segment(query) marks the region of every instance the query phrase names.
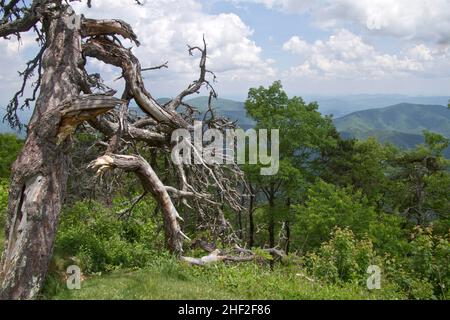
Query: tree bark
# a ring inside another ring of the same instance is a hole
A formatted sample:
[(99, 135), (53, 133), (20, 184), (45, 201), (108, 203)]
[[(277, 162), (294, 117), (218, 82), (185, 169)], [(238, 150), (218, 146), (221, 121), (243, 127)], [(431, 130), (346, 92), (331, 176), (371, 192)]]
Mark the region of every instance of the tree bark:
[(81, 39), (79, 31), (67, 25), (68, 7), (61, 6), (51, 19), (43, 22), (47, 39), (42, 64), (44, 70), (39, 97), (36, 103), (34, 112), (28, 128), (28, 134), (24, 147), (13, 166), (7, 216), (5, 251), (2, 256), (0, 268), (0, 280), (1, 286), (0, 299), (35, 299), (43, 285), (52, 254), (55, 236), (67, 182), (67, 155), (65, 151), (70, 143), (58, 139), (62, 116), (60, 109), (68, 99), (77, 97), (81, 90), (80, 80), (83, 73), (79, 66), (85, 64), (81, 52)]
[(285, 249), (285, 253), (288, 255), (290, 251), (290, 242), (291, 234), (290, 221), (285, 221), (286, 235)]
[(99, 173), (112, 168), (117, 168), (126, 171), (135, 173), (140, 180), (146, 192), (151, 193), (161, 206), (161, 210), (163, 214), (165, 237), (169, 251), (179, 255), (183, 252), (183, 235), (178, 220), (181, 219), (169, 195), (167, 187), (164, 185), (148, 162), (141, 157), (135, 156), (131, 156), (108, 154), (99, 158), (92, 163), (91, 167), (98, 170)]
[[(287, 218), (285, 222), (286, 239), (285, 246), (285, 251), (287, 255), (288, 255), (290, 251), (290, 247), (291, 229), (291, 224), (288, 217), (288, 219)], [(287, 214), (288, 216), (290, 215), (291, 205), (291, 199), (289, 198), (288, 197), (286, 205), (287, 209)]]
[(255, 231), (254, 216), (254, 209), (255, 197), (253, 188), (250, 183), (249, 185), (250, 191), (251, 192), (249, 204), (249, 241), (249, 247), (252, 248), (254, 247), (254, 235)]
[(274, 246), (275, 248), (275, 221), (274, 216), (275, 204), (275, 200), (273, 194), (271, 194), (269, 200), (269, 221), (268, 225), (269, 239), (269, 247), (273, 248)]

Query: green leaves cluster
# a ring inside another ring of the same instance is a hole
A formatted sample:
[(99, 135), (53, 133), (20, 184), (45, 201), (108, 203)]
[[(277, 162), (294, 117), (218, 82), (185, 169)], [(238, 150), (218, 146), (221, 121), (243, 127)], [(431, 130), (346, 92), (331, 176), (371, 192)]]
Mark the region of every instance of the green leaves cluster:
[(11, 171), (11, 165), (16, 159), (18, 153), (21, 149), (23, 145), (23, 141), (19, 139), (13, 134), (0, 134), (0, 178), (9, 178)]
[(162, 235), (157, 230), (157, 221), (153, 220), (151, 214), (156, 206), (153, 200), (144, 201), (137, 205), (131, 217), (127, 220), (119, 219), (117, 212), (121, 210), (126, 199), (116, 199), (111, 209), (95, 202), (79, 202), (64, 211), (61, 220), (55, 247), (56, 256), (55, 261), (56, 267), (61, 269), (66, 266), (57, 264), (79, 264), (84, 274), (89, 274), (114, 270), (120, 268), (134, 268), (143, 267), (162, 251), (164, 246)]

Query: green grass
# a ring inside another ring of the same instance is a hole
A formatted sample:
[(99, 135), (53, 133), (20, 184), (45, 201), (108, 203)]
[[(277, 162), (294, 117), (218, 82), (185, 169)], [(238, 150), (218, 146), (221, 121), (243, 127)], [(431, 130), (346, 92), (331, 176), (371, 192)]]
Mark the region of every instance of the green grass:
[(219, 288), (213, 288), (197, 280), (185, 280), (165, 276), (152, 270), (141, 270), (132, 272), (120, 271), (112, 274), (101, 276), (95, 276), (82, 283), (82, 289), (70, 291), (66, 289), (61, 289), (53, 296), (48, 298), (54, 299), (99, 300), (174, 300), (209, 299), (232, 299), (237, 297), (227, 290), (216, 290)]
[(44, 299), (68, 300), (72, 299), (81, 300), (95, 300), (99, 299), (114, 300), (118, 299), (157, 300), (215, 300), (220, 299), (255, 300), (320, 300), (327, 299), (350, 300), (385, 299), (404, 299), (405, 297), (395, 292), (392, 287), (387, 287), (382, 290), (370, 292), (362, 286), (356, 284), (332, 285), (319, 282), (312, 282), (296, 275), (296, 271), (286, 267), (280, 267), (272, 271), (265, 267), (258, 266), (252, 263), (240, 265), (220, 265), (201, 268), (186, 266), (175, 260), (161, 260), (148, 268), (135, 271), (119, 271), (109, 274), (93, 276), (83, 281), (81, 290), (69, 290), (64, 287), (64, 283), (54, 277), (47, 284)]

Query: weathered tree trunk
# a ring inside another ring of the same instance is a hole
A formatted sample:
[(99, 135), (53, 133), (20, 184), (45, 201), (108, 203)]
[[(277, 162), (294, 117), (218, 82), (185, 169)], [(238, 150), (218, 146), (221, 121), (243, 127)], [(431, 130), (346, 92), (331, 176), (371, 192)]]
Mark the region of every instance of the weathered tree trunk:
[(269, 241), (269, 247), (271, 248), (275, 247), (275, 220), (274, 216), (275, 204), (275, 200), (273, 195), (271, 193), (269, 200), (269, 221), (268, 225)]
[[(242, 217), (242, 213), (243, 209), (236, 211), (237, 224), (238, 228), (238, 235), (239, 239), (243, 240), (244, 238), (244, 231)], [(245, 202), (245, 198), (243, 195), (241, 198), (241, 205), (244, 209)]]
[(285, 223), (286, 233), (285, 252), (288, 255), (290, 251), (290, 242), (291, 234), (290, 221), (286, 221)]
[(44, 71), (40, 92), (28, 130), (28, 135), (24, 147), (13, 166), (8, 208), (5, 249), (1, 261), (0, 274), (1, 290), (0, 299), (32, 299), (36, 297), (43, 285), (52, 253), (56, 231), (67, 182), (67, 157), (65, 150), (67, 143), (58, 144), (58, 136), (61, 119), (59, 109), (65, 100), (79, 95), (81, 71), (78, 66), (84, 64), (81, 52), (81, 40), (79, 31), (67, 25), (68, 19), (64, 19), (68, 13), (61, 7), (54, 18), (49, 21), (44, 21), (47, 39), (47, 44), (42, 63)]
[[(291, 229), (291, 224), (288, 217), (288, 219), (285, 222), (285, 233), (286, 231), (285, 237), (286, 235), (285, 244), (285, 253), (288, 255), (290, 251), (290, 247)], [(289, 198), (288, 197), (286, 205), (288, 214), (288, 216), (290, 215), (291, 205), (291, 199)]]
[(249, 186), (251, 194), (250, 196), (249, 207), (249, 241), (249, 247), (252, 248), (254, 247), (254, 236), (255, 232), (254, 215), (254, 208), (255, 198), (254, 191), (251, 185), (251, 183)]

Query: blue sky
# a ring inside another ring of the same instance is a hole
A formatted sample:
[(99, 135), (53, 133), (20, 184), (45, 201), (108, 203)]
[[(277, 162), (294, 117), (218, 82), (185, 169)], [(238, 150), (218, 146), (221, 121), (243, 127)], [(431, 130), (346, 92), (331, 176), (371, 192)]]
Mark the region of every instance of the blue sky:
[[(145, 67), (169, 61), (169, 69), (145, 74), (146, 84), (154, 96), (173, 96), (197, 77), (198, 57), (188, 57), (185, 44), (199, 45), (204, 33), (209, 45), (209, 68), (216, 72), (218, 79), (216, 87), (222, 97), (244, 99), (250, 87), (269, 84), (279, 78), (290, 95), (339, 95), (364, 94), (450, 95), (450, 0), (212, 0), (148, 0), (143, 7), (132, 5), (132, 0), (93, 0), (93, 9), (88, 9), (85, 1), (73, 3), (75, 10), (92, 18), (119, 18), (131, 23), (140, 38), (142, 46), (133, 50)], [(0, 40), (0, 103), (4, 104), (14, 89), (20, 85), (17, 73), (37, 49), (32, 33), (24, 35), (22, 44)], [(100, 72), (108, 85), (120, 90), (124, 84), (115, 80), (121, 71), (90, 59), (87, 68), (93, 72)]]

